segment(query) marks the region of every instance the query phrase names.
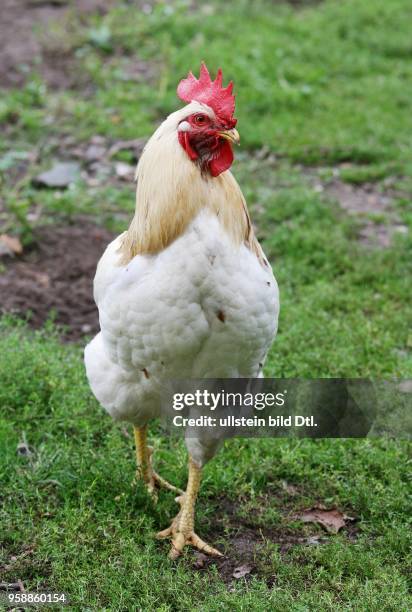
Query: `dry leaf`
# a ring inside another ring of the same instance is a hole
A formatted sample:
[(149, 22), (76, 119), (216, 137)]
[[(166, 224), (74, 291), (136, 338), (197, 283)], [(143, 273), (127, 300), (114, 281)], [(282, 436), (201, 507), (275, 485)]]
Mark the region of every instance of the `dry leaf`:
[(253, 568), (249, 564), (245, 564), (243, 565), (238, 567), (234, 569), (232, 576), (236, 579), (244, 578), (250, 574)]
[(350, 521), (355, 520), (336, 509), (327, 509), (323, 506), (320, 505), (301, 512), (292, 517), (306, 523), (316, 523), (320, 525), (330, 533), (336, 533)]
[(18, 238), (10, 236), (6, 234), (0, 234), (0, 256), (3, 255), (13, 256), (22, 254), (23, 250), (22, 244)]

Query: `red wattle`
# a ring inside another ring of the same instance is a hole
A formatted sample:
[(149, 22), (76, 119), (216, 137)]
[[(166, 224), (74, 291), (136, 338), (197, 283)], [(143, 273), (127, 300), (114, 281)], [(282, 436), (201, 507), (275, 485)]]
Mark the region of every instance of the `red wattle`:
[(192, 161), (198, 159), (198, 155), (194, 149), (192, 147), (190, 143), (189, 136), (188, 132), (183, 132), (179, 131), (178, 134), (178, 138), (181, 145), (184, 149)]
[(224, 140), (219, 147), (217, 157), (212, 160), (209, 164), (209, 168), (211, 173), (214, 178), (231, 167), (234, 158), (233, 154), (232, 147), (229, 141)]

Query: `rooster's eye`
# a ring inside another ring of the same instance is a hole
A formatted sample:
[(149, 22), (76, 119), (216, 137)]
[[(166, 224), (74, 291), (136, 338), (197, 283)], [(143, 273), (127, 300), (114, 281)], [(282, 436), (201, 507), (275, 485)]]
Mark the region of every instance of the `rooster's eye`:
[(207, 116), (202, 114), (199, 114), (194, 116), (194, 122), (198, 125), (205, 125), (207, 122), (208, 121), (208, 117)]

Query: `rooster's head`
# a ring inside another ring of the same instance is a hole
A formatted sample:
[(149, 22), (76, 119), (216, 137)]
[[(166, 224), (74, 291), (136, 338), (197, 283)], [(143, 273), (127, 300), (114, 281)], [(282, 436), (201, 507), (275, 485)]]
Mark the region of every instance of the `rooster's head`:
[(229, 83), (227, 87), (222, 87), (222, 72), (219, 68), (215, 81), (212, 81), (206, 65), (202, 62), (199, 80), (191, 73), (178, 84), (177, 93), (182, 100), (189, 103), (182, 111), (188, 110), (179, 122), (177, 128), (179, 141), (185, 152), (194, 163), (198, 164), (203, 172), (208, 172), (215, 177), (231, 167), (233, 160), (232, 143), (239, 143), (239, 135), (235, 127), (237, 121), (233, 116), (235, 105), (235, 99), (232, 94), (233, 82)]

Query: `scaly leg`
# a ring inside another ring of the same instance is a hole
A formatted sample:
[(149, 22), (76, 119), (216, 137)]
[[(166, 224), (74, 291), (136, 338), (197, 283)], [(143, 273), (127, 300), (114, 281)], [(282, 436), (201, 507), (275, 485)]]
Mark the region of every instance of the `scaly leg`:
[(189, 472), (187, 488), (183, 496), (176, 499), (182, 505), (179, 513), (172, 522), (171, 526), (157, 534), (157, 538), (161, 539), (170, 537), (172, 541), (172, 546), (169, 555), (170, 558), (174, 560), (180, 555), (185, 545), (190, 544), (203, 552), (213, 556), (224, 556), (218, 550), (210, 546), (194, 533), (195, 504), (200, 485), (201, 475), (201, 468), (198, 467), (191, 457), (189, 457)]
[(156, 501), (157, 497), (155, 489), (157, 484), (158, 487), (162, 486), (174, 492), (183, 494), (182, 490), (174, 486), (160, 476), (153, 470), (152, 463), (153, 448), (147, 445), (147, 426), (139, 427), (134, 426), (134, 434), (136, 447), (137, 477), (142, 479), (145, 483), (150, 496)]

